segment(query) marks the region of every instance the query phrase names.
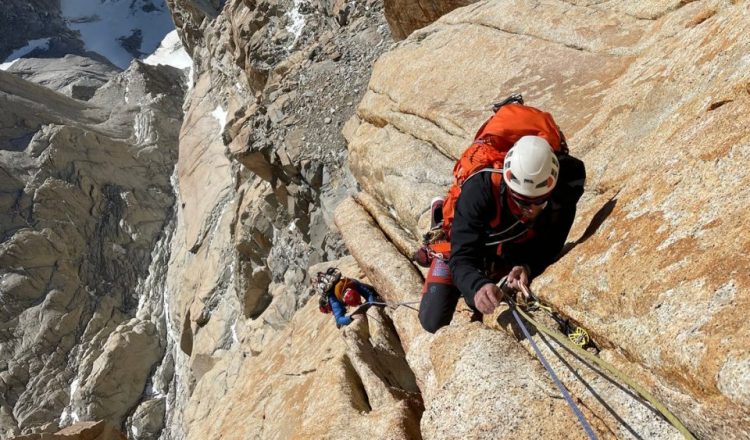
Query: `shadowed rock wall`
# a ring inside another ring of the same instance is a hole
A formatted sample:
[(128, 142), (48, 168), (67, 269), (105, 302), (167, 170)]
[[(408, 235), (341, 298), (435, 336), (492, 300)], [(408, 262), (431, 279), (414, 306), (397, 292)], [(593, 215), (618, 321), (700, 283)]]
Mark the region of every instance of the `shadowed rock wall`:
[(405, 38), (414, 31), (430, 24), (445, 14), (457, 8), (473, 3), (476, 0), (385, 0), (384, 5), (385, 15), (395, 40), (401, 40)]
[(0, 208), (0, 313), (2, 324), (0, 339), (0, 417), (1, 437), (30, 432), (49, 431), (76, 421), (105, 419), (118, 427), (141, 401), (158, 398), (145, 390), (164, 353), (164, 322), (159, 293), (147, 288), (153, 251), (170, 219), (174, 200), (170, 178), (176, 161), (178, 128), (181, 121), (181, 74), (176, 69), (147, 66), (137, 62), (102, 87), (88, 103), (80, 102), (0, 71), (0, 160), (2, 164)]
[[(194, 86), (185, 104), (185, 122), (181, 131), (177, 181), (179, 192), (176, 224), (167, 279), (171, 326), (176, 344), (171, 353), (176, 362), (177, 380), (168, 422), (167, 438), (205, 438), (206, 433), (229, 435), (243, 415), (223, 405), (225, 392), (253, 393), (253, 406), (279, 405), (281, 397), (254, 394), (258, 383), (243, 372), (271, 362), (275, 352), (267, 349), (291, 322), (296, 311), (304, 307), (310, 296), (308, 265), (340, 257), (344, 250), (340, 237), (333, 227), (332, 208), (353, 189), (354, 181), (345, 166), (345, 141), (339, 129), (354, 112), (354, 105), (364, 92), (372, 61), (391, 43), (380, 3), (375, 1), (338, 5), (327, 2), (302, 2), (275, 0), (254, 1), (228, 1), (212, 15), (188, 0), (170, 3), (179, 29), (191, 52), (195, 67)], [(308, 416), (292, 405), (280, 435), (309, 429), (300, 425)], [(267, 432), (280, 429), (269, 419)], [(257, 433), (252, 425), (241, 432)], [(247, 363), (242, 371), (236, 368), (238, 362)]]

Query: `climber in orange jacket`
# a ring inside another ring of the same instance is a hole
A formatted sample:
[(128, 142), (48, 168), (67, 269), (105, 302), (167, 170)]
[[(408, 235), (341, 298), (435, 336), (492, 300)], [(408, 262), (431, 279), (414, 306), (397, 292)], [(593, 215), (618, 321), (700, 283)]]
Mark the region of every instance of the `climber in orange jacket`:
[[(543, 136), (528, 135), (521, 131), (497, 169), (483, 167), (462, 181), (454, 207), (450, 212), (452, 219), (442, 253), (423, 249), (416, 257), (419, 263), (430, 267), (425, 283), (419, 314), (420, 322), (425, 330), (433, 332), (450, 323), (460, 295), (476, 311), (486, 314), (492, 313), (504, 296), (495, 282), (507, 275), (507, 285), (514, 289), (529, 285), (530, 281), (555, 260), (561, 251), (574, 220), (577, 203), (583, 192), (586, 172), (583, 162), (569, 155), (561, 132)], [(559, 130), (549, 114), (521, 105), (522, 100), (511, 109), (517, 115), (546, 118), (545, 122), (531, 125)], [(439, 223), (445, 212), (439, 198), (433, 201), (433, 223)], [(484, 140), (481, 128), (473, 146)], [(509, 130), (523, 126), (523, 121), (516, 120)], [(548, 139), (557, 143), (553, 148)], [(545, 130), (536, 130), (543, 135)]]

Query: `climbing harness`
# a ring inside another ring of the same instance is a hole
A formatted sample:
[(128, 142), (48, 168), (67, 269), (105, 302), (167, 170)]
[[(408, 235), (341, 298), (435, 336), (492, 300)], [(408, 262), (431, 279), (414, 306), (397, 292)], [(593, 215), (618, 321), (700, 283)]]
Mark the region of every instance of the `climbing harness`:
[[(554, 339), (576, 355), (593, 363), (607, 371), (620, 381), (632, 389), (640, 396), (647, 401), (688, 440), (695, 440), (695, 438), (680, 420), (665, 406), (661, 403), (648, 391), (616, 368), (599, 357), (585, 350), (572, 341), (570, 334), (567, 337), (560, 333), (549, 328), (533, 319), (530, 315), (526, 313), (517, 306), (513, 298), (506, 294), (508, 302), (517, 321), (516, 311), (528, 322), (532, 325), (540, 332)], [(541, 359), (542, 357), (526, 330), (524, 332), (526, 337), (531, 342)], [(526, 294), (532, 299), (532, 303), (536, 298), (530, 290), (524, 289)], [(498, 284), (502, 288), (505, 283), (505, 279)], [(584, 334), (588, 339), (588, 333)]]

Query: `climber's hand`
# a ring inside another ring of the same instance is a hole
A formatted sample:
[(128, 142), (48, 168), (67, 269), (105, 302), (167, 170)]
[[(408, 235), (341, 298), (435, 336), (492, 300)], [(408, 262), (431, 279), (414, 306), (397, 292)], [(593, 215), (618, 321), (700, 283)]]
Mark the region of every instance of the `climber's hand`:
[(528, 288), (529, 279), (529, 275), (528, 270), (525, 266), (514, 266), (508, 274), (507, 279), (508, 286), (514, 289), (519, 290), (528, 290), (522, 287)]
[(499, 299), (501, 295), (500, 289), (494, 283), (487, 283), (480, 288), (475, 294), (474, 301), (476, 307), (482, 314), (491, 314), (500, 303)]

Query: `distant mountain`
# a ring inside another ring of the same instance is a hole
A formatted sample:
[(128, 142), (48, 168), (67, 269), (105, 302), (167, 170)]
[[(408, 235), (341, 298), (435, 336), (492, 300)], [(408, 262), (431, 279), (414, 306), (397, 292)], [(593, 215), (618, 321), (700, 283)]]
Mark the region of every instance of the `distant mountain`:
[(168, 8), (163, 0), (62, 0), (58, 2), (47, 0), (33, 0), (29, 1), (11, 0), (4, 3), (0, 16), (0, 28), (13, 30), (0, 35), (0, 63), (6, 69), (15, 59), (32, 57), (39, 58), (58, 58), (70, 53), (108, 61), (122, 69), (126, 68), (133, 58), (143, 58), (154, 52), (162, 40), (174, 27)]
[(132, 59), (146, 56), (155, 51), (166, 34), (175, 28), (164, 0), (103, 0), (99, 2), (88, 0), (60, 0), (61, 12), (69, 28), (79, 32), (86, 49), (101, 54), (120, 68), (126, 68)]

